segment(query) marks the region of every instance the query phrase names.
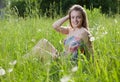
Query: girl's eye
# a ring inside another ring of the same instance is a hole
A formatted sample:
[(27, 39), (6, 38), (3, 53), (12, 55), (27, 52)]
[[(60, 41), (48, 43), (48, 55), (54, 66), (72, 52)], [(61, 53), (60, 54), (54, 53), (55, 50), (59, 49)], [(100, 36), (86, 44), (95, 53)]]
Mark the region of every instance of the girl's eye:
[(73, 19), (74, 19), (74, 17), (70, 17)]
[(80, 16), (76, 17), (80, 19), (81, 17)]

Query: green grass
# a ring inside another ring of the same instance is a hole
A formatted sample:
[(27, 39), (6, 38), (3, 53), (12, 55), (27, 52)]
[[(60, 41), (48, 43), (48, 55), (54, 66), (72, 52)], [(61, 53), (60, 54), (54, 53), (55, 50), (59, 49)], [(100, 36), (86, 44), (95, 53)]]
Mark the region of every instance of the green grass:
[[(92, 11), (87, 11), (88, 16), (89, 20), (90, 30), (93, 35), (95, 38), (94, 44), (95, 54), (95, 61), (93, 62), (85, 60), (79, 60), (78, 63), (78, 69), (76, 72), (72, 72), (71, 69), (76, 66), (75, 65), (70, 63), (69, 59), (63, 58), (58, 59), (60, 60), (54, 61), (50, 60), (51, 58), (44, 62), (41, 61), (39, 57), (30, 57), (28, 60), (21, 57), (32, 49), (32, 48), (40, 39), (45, 38), (49, 41), (57, 48), (59, 52), (62, 52), (63, 48), (63, 44), (61, 44), (61, 42), (65, 36), (58, 33), (52, 28), (52, 23), (59, 18), (53, 19), (43, 17), (39, 18), (28, 18), (24, 19), (20, 18), (13, 18), (0, 20), (0, 67), (1, 67), (6, 70), (6, 75), (0, 76), (0, 82), (60, 82), (60, 79), (66, 76), (67, 79), (69, 79), (69, 82), (118, 82), (120, 81), (119, 76), (120, 78), (120, 16), (118, 15), (113, 16), (115, 17), (110, 17), (100, 14), (99, 10), (96, 9)], [(16, 65), (11, 65), (8, 63), (15, 60), (17, 60), (17, 61)], [(9, 68), (13, 68), (13, 71), (9, 73), (7, 71)]]

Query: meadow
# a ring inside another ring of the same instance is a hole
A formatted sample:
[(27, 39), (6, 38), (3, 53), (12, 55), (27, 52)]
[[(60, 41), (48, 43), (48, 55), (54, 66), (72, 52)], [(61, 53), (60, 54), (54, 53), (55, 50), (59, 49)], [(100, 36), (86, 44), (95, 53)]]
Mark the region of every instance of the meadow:
[[(0, 82), (119, 82), (120, 80), (120, 15), (117, 14), (113, 16), (109, 16), (100, 13), (99, 9), (95, 9), (91, 11), (87, 9), (87, 13), (89, 21), (90, 30), (95, 39), (93, 42), (94, 46), (94, 62), (89, 61), (84, 58), (84, 60), (80, 59), (77, 66), (71, 63), (68, 59), (60, 58), (59, 59), (55, 61), (51, 60), (51, 57), (46, 57), (50, 55), (49, 54), (45, 54), (46, 58), (46, 61), (41, 61), (41, 59), (37, 56), (33, 56), (29, 58), (23, 58), (23, 55), (29, 52), (32, 48), (40, 39), (45, 38), (54, 45), (59, 52), (63, 52), (63, 45), (62, 41), (65, 36), (55, 31), (52, 27), (52, 23), (59, 18), (60, 18), (58, 15), (58, 17), (54, 19), (45, 17), (26, 18), (24, 19), (11, 16), (11, 17), (0, 19)], [(65, 25), (69, 25), (67, 21)]]

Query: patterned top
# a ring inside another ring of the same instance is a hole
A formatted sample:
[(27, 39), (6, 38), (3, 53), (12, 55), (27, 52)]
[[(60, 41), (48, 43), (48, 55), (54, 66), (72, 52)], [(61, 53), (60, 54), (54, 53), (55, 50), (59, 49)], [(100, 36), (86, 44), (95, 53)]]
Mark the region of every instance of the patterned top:
[(80, 41), (80, 39), (78, 37), (72, 36), (68, 38), (64, 41), (64, 45), (68, 47), (70, 52), (71, 52), (72, 56), (72, 59), (75, 60), (77, 59), (78, 55), (78, 50), (80, 49), (81, 51), (82, 45), (82, 41)]

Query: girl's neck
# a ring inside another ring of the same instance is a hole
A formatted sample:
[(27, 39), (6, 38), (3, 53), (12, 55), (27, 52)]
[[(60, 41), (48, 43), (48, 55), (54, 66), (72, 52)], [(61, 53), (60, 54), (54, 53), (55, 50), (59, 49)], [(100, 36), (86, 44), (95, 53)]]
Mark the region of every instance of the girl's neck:
[(77, 28), (79, 27), (75, 27), (71, 29), (76, 30), (78, 30), (82, 28), (82, 27)]

